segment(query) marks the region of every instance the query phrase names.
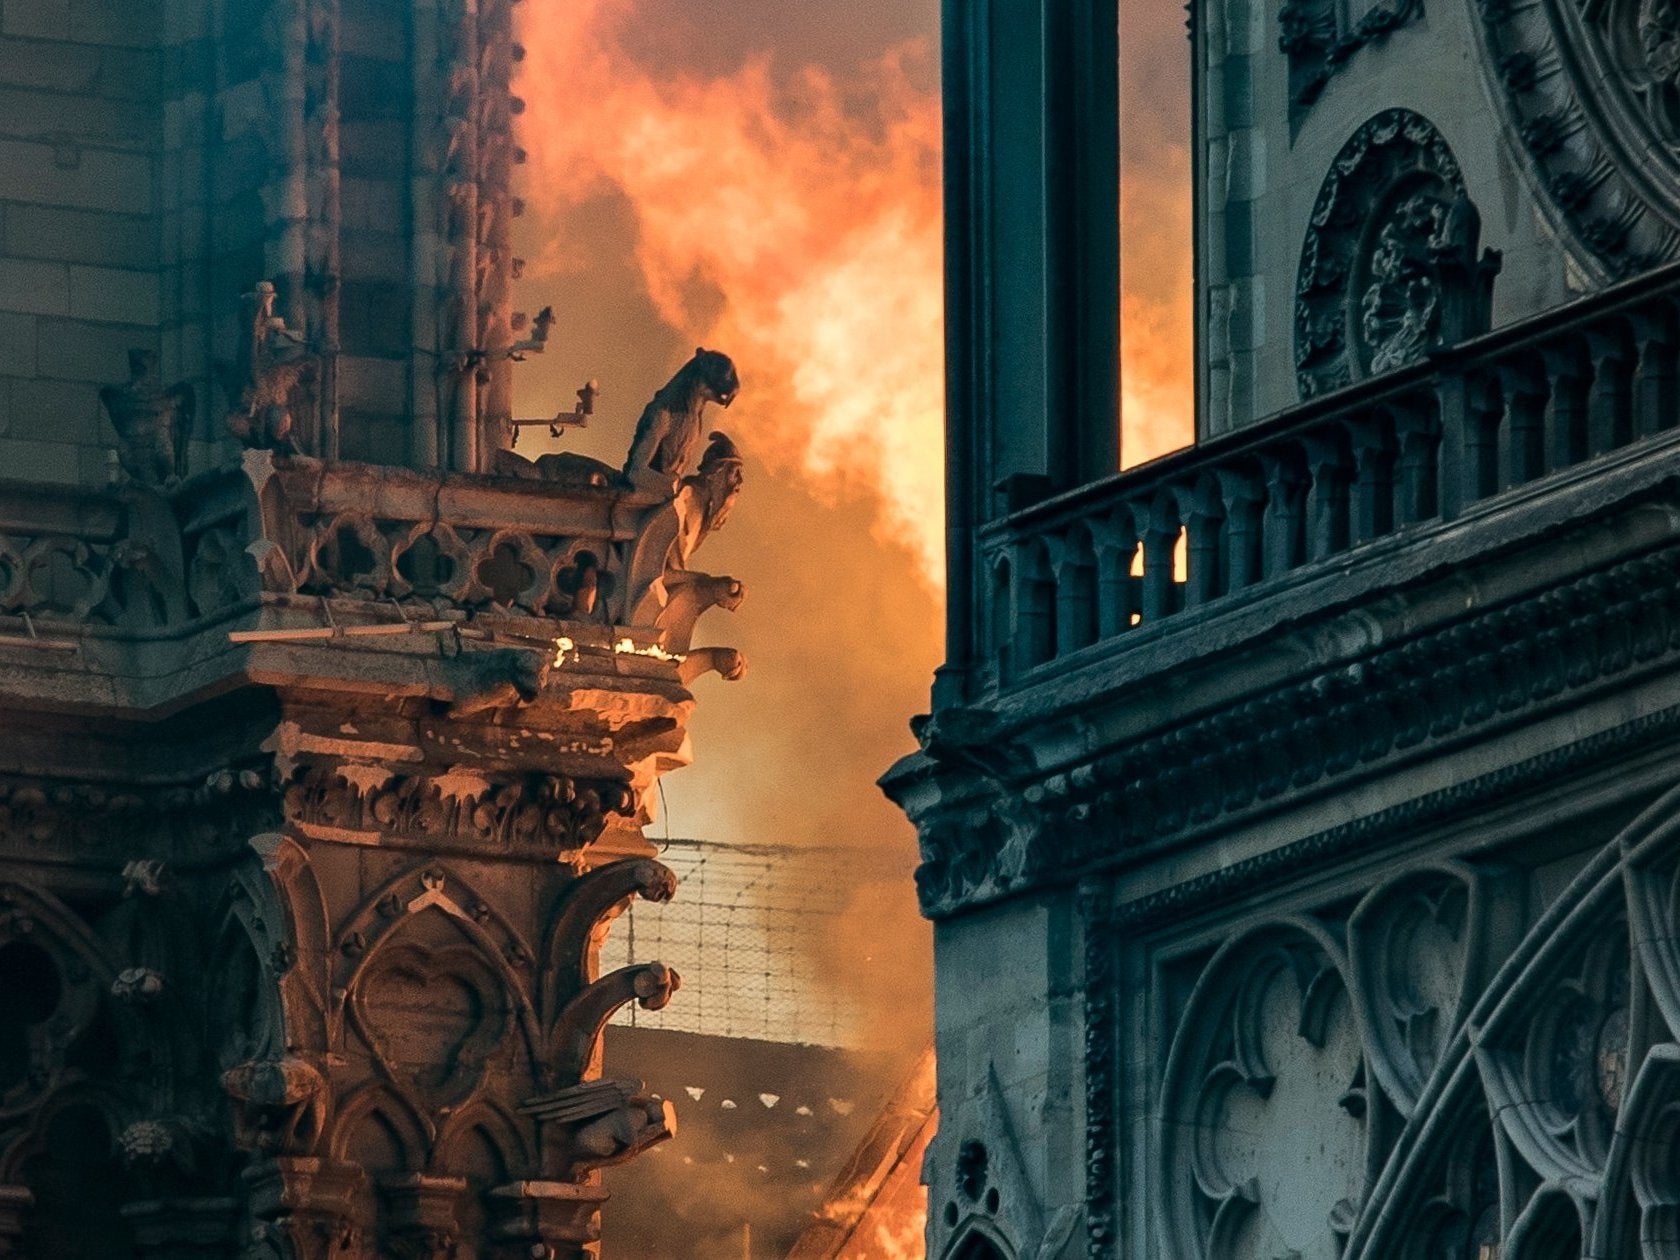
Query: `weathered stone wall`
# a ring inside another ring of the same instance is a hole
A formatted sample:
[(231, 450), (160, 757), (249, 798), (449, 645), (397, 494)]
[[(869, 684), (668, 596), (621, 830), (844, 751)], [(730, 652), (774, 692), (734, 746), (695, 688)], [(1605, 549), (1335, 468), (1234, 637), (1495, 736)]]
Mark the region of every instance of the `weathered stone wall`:
[(1481, 215), (1482, 244), (1503, 252), (1503, 266), (1493, 290), (1494, 327), (1556, 305), (1588, 283), (1582, 262), (1569, 260), (1571, 245), (1554, 231), (1489, 96), (1488, 70), (1479, 64), (1472, 6), (1394, 2), (1350, 7), (1395, 12), (1394, 30), (1358, 41), (1336, 60), (1306, 48), (1291, 58), (1278, 47), (1295, 23), (1334, 22), (1327, 4), (1223, 0), (1199, 7), (1203, 91), (1197, 103), (1203, 175), (1198, 208), (1205, 247), (1201, 312), (1206, 350), (1202, 435), (1215, 435), (1274, 413), (1298, 401), (1295, 361), (1297, 273), (1320, 190), (1338, 153), (1363, 123), (1385, 109), (1406, 108), (1434, 124), (1463, 172), (1465, 188)]
[(184, 171), (178, 117), (163, 110), (190, 36), (171, 22), (182, 6), (162, 0), (10, 0), (0, 11), (0, 475), (61, 483), (103, 484), (111, 442), (97, 397), (98, 386), (124, 380), (129, 347), (160, 348), (166, 326), (175, 365), (180, 362), (182, 313), (179, 290), (162, 282), (164, 222), (177, 223)]

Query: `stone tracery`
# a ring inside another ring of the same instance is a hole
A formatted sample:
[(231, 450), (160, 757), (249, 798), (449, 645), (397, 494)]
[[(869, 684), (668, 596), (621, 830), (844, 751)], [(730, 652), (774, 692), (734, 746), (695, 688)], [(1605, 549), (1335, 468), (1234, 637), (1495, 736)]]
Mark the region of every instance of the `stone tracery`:
[(1577, 258), (1603, 281), (1640, 271), (1680, 254), (1680, 222), (1671, 191), (1680, 172), (1680, 13), (1669, 0), (1543, 0), (1521, 9), (1505, 0), (1476, 0), (1485, 58), (1511, 127), (1527, 154), (1537, 186), (1559, 229), (1577, 246)]
[[(1668, 1140), (1680, 1111), (1680, 1047), (1658, 1011), (1671, 1002), (1677, 951), (1669, 928), (1649, 935), (1650, 909), (1667, 906), (1676, 866), (1671, 844), (1680, 792), (1670, 792), (1624, 831), (1519, 942), (1511, 930), (1514, 904), (1499, 872), (1460, 864), (1432, 876), (1412, 874), (1373, 890), (1346, 923), (1285, 918), (1229, 945), (1206, 962), (1177, 1034), (1162, 1080), (1161, 1142), (1168, 1164), (1162, 1213), (1174, 1256), (1398, 1256), (1482, 1260), (1487, 1256), (1678, 1255), (1672, 1230), (1680, 1183)], [(1468, 968), (1435, 983), (1439, 1057), (1427, 1066), (1380, 1023), (1420, 1004), (1393, 1002), (1413, 989), (1379, 953), (1421, 909), (1427, 921), (1470, 929), (1478, 949), (1447, 951)], [(1268, 1105), (1294, 1118), (1273, 1132), (1263, 1124)], [(1339, 963), (1334, 942), (1344, 931), (1353, 947), (1352, 964)], [(1342, 1147), (1329, 1138), (1337, 1123), (1358, 1127)], [(1331, 1185), (1348, 1188), (1329, 1213), (1322, 1212)], [(1333, 1165), (1303, 1178), (1289, 1175), (1329, 1157)], [(1326, 1049), (1343, 1045), (1338, 1070), (1327, 1071)], [(1354, 1088), (1335, 1091), (1352, 1068)]]

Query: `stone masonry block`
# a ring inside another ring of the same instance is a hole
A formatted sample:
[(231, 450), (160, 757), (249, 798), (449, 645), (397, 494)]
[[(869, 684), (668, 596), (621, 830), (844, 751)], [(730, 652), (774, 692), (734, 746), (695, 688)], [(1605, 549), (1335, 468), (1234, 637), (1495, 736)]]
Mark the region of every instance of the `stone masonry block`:
[(37, 379), (18, 380), (12, 387), (13, 419), (11, 435), (34, 440), (94, 444), (104, 440), (106, 422), (102, 415), (96, 387), (89, 383)]
[(156, 46), (163, 24), (162, 5), (159, 0), (70, 0), (70, 37), (80, 42), (138, 47)]
[(340, 134), (342, 160), (345, 172), (358, 177), (386, 177), (400, 181), (406, 174), (409, 156), (404, 127), (400, 120), (374, 119), (342, 123)]
[(136, 110), (131, 102), (86, 95), (71, 95), (27, 89), (0, 87), (0, 132), (21, 139), (51, 136), (57, 142), (139, 148), (147, 143), (154, 126), (148, 111)]
[(11, 258), (0, 259), (0, 310), (39, 315), (64, 315), (69, 311), (69, 292), (68, 269), (62, 264)]
[(37, 318), (31, 315), (15, 313), (0, 313), (0, 373), (16, 376), (31, 376), (36, 372)]
[(159, 316), (159, 293), (158, 276), (153, 272), (72, 265), (70, 269), (70, 314), (78, 318), (108, 322), (143, 325), (157, 323)]
[(403, 360), (369, 358), (345, 355), (339, 361), (339, 394), (347, 405), (358, 404), (371, 411), (399, 410), (407, 398), (408, 366)]
[(149, 218), (18, 204), (6, 206), (5, 253), (14, 257), (143, 269), (154, 265), (157, 259), (157, 235)]
[(4, 436), (10, 431), (11, 415), (11, 402), (13, 382), (10, 378), (0, 377), (0, 437)]
[(134, 102), (156, 102), (161, 98), (163, 85), (162, 74), (163, 56), (152, 49), (117, 47), (104, 47), (100, 55), (100, 72), (97, 90), (100, 96)]
[(345, 177), (341, 184), (341, 204), (344, 228), (386, 231), (400, 227), (405, 221), (404, 184), (396, 180), (361, 179)]
[(39, 370), (43, 375), (62, 380), (83, 381), (101, 385), (121, 382), (127, 378), (127, 351), (132, 348), (155, 347), (158, 335), (155, 328), (112, 324), (100, 324), (60, 319), (41, 320), (38, 352)]
[(23, 440), (8, 437), (0, 439), (0, 478), (61, 484), (76, 484), (81, 479), (77, 447), (70, 444)]
[(210, 0), (178, 0), (165, 5), (165, 24), (163, 32), (164, 42), (176, 44), (202, 39), (210, 34), (211, 26)]
[(55, 145), (0, 139), (0, 185), (12, 200), (34, 204), (146, 214), (151, 208), (152, 162), (145, 156), (66, 144)]
[(0, 31), (9, 36), (19, 36), (28, 38), (62, 40), (68, 38), (70, 27), (70, 0), (6, 0), (0, 15)]
[(348, 230), (343, 233), (342, 252), (342, 273), (345, 280), (402, 281), (409, 276), (411, 268), (407, 237), (386, 232)]
[[(0, 83), (17, 87), (40, 88), (63, 92), (92, 92), (100, 78), (101, 50), (83, 46), (8, 38), (0, 38)], [(8, 3), (3, 11), (9, 19), (12, 6)]]

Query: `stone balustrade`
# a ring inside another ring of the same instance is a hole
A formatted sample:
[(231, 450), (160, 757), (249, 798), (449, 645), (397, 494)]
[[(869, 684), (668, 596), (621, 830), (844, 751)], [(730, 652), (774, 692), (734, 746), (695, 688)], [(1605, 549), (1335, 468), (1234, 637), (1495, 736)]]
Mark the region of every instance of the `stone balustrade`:
[(1459, 517), (1472, 505), (1650, 437), (1680, 423), (1680, 267), (1669, 266), (1528, 320), (1432, 354), (1422, 361), (1305, 402), (1263, 422), (1012, 513), (983, 531), (989, 658), (1002, 688), (1029, 681), (1038, 666), (1090, 649), (1124, 643), (1128, 634), (1194, 608), (1253, 596), (1285, 575)]
[(666, 573), (678, 525), (670, 496), (606, 483), (569, 486), (492, 476), (439, 475), (350, 463), (275, 459), (265, 452), (249, 452), (243, 463), (200, 476), (170, 492), (130, 486), (101, 491), (0, 484), (0, 632), (101, 634), (176, 630), (253, 611), (268, 597), (305, 597), (384, 606), (387, 615), (466, 617), (486, 614), (628, 626), (659, 611), (647, 605), (648, 587)]

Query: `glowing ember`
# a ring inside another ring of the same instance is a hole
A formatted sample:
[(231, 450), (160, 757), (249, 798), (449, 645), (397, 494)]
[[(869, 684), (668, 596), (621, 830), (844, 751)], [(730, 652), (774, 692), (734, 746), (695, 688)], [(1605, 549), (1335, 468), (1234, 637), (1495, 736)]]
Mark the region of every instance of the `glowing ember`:
[(615, 641), (613, 650), (616, 654), (640, 656), (667, 662), (682, 663), (686, 658), (685, 654), (671, 652), (656, 644), (638, 647), (632, 639), (626, 637)]

